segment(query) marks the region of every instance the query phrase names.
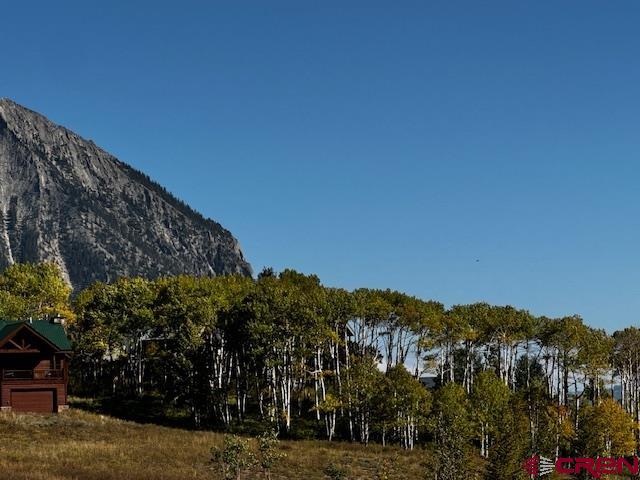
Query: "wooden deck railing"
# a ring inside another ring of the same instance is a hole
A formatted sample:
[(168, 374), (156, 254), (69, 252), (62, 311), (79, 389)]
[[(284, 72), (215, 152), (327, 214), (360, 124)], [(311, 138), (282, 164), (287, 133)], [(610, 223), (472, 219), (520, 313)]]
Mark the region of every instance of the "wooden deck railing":
[(64, 371), (61, 369), (44, 369), (22, 370), (12, 370), (2, 369), (2, 380), (45, 380), (64, 379)]

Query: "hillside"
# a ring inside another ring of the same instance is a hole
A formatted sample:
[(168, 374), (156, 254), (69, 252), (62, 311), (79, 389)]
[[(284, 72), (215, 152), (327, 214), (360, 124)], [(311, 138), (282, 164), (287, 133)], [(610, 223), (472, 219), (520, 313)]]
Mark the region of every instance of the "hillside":
[(188, 274), (212, 276), (237, 273), (249, 276), (251, 268), (244, 258), (237, 241), (230, 232), (214, 221), (203, 217), (150, 179), (78, 135), (53, 123), (43, 116), (6, 99), (0, 99), (0, 268), (14, 263), (53, 261), (61, 267), (68, 281), (76, 288), (82, 288), (97, 280), (108, 281), (124, 276), (142, 276), (152, 278), (165, 275)]
[[(3, 440), (0, 444), (0, 464), (4, 472), (10, 472), (12, 480), (113, 480), (117, 479), (148, 480), (221, 479), (209, 462), (211, 447), (222, 445), (223, 435), (209, 432), (198, 432), (134, 423), (72, 409), (64, 414), (50, 417), (4, 414), (0, 415), (0, 430)], [(404, 452), (397, 449), (315, 441), (282, 442), (280, 450), (288, 455), (274, 471), (273, 479), (305, 479), (310, 480), (330, 478), (323, 473), (327, 465), (332, 464), (345, 469), (348, 479), (374, 479), (385, 461), (395, 464), (391, 479), (422, 479), (424, 451)], [(263, 478), (255, 471), (247, 474), (243, 479)]]

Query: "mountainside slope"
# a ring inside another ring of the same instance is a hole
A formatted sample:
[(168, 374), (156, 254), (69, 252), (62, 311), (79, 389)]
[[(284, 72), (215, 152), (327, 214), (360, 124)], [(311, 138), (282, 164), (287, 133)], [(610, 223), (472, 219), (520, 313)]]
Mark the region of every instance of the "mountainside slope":
[(109, 281), (121, 276), (138, 275), (148, 277), (186, 273), (196, 275), (251, 274), (251, 266), (245, 261), (236, 238), (219, 224), (200, 215), (144, 175), (72, 132), (51, 122), (41, 115), (6, 99), (0, 99), (0, 269), (17, 262), (55, 261), (75, 288), (83, 288), (95, 280)]

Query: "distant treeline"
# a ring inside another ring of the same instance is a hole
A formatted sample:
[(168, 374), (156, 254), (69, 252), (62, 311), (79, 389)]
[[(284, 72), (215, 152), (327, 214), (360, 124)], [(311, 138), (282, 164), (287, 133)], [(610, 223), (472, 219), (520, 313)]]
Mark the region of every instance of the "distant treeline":
[(287, 270), (278, 274), (265, 269), (256, 280), (240, 277), (198, 278), (183, 276), (150, 281), (138, 278), (119, 280), (111, 284), (97, 283), (78, 294), (70, 305), (69, 292), (54, 265), (13, 265), (0, 276), (0, 316), (15, 318), (60, 314), (70, 319), (68, 328), (75, 345), (73, 389), (78, 393), (120, 400), (158, 396), (166, 406), (188, 412), (194, 426), (232, 428), (250, 423), (272, 426), (282, 434), (363, 442), (396, 443), (408, 449), (420, 444), (432, 449), (439, 463), (432, 466), (438, 479), (472, 478), (468, 469), (480, 466), (487, 478), (521, 478), (523, 460), (532, 453), (555, 457), (630, 455), (637, 451), (640, 415), (640, 330), (632, 327), (612, 334), (586, 326), (578, 315), (557, 319), (533, 316), (525, 310), (482, 303), (445, 308), (440, 302), (426, 301), (394, 291), (363, 289), (352, 291), (324, 287), (318, 278)]

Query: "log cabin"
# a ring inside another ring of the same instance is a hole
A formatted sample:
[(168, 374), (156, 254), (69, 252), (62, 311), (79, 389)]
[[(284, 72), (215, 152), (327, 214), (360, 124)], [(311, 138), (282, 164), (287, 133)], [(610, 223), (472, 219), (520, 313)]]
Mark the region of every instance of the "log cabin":
[(12, 321), (0, 320), (0, 411), (56, 413), (67, 409), (68, 366), (71, 355), (71, 345), (62, 324), (58, 319), (51, 321), (46, 320)]

